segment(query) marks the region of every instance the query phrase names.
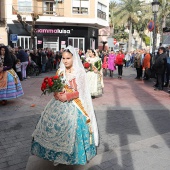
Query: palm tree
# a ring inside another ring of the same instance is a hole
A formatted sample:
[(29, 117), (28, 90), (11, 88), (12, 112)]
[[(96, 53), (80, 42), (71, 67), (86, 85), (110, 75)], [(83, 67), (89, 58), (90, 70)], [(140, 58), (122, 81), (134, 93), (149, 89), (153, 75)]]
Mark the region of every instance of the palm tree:
[(170, 13), (170, 0), (160, 0), (160, 5), (161, 3), (159, 12), (158, 15), (159, 24), (158, 22), (160, 34), (161, 36), (161, 40), (160, 40), (162, 43), (163, 35), (163, 28), (166, 27), (166, 19), (167, 17)]
[(112, 32), (113, 34), (114, 26), (114, 13), (117, 7), (117, 3), (115, 1), (111, 1), (109, 5), (109, 23), (111, 30), (112, 28)]
[(114, 22), (121, 25), (127, 23), (128, 23), (129, 32), (128, 47), (128, 51), (131, 51), (132, 45), (132, 27), (134, 23), (138, 23), (139, 17), (141, 15), (144, 10), (144, 6), (142, 1), (138, 0), (121, 0), (119, 5), (120, 5), (114, 13)]

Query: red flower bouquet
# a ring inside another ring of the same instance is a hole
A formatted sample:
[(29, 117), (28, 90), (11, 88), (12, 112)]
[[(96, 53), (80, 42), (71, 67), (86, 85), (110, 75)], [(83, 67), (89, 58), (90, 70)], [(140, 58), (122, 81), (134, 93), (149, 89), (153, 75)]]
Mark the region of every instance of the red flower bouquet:
[(65, 81), (63, 80), (63, 76), (62, 74), (60, 75), (56, 75), (52, 77), (45, 77), (42, 83), (41, 88), (42, 91), (44, 95), (48, 92), (49, 94), (53, 92), (62, 92), (65, 85)]
[(86, 61), (83, 65), (85, 69), (86, 69), (90, 68), (91, 64), (87, 62)]

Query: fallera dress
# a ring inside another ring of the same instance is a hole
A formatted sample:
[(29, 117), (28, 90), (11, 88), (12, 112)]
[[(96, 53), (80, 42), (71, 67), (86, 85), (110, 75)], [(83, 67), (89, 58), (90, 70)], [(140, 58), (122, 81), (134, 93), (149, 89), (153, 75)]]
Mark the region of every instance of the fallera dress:
[[(79, 98), (68, 102), (62, 102), (53, 98), (52, 98), (45, 108), (41, 115), (40, 119), (33, 134), (32, 133), (33, 138), (31, 150), (32, 154), (37, 156), (46, 160), (53, 161), (54, 165), (61, 164), (75, 165), (76, 164), (84, 165), (85, 164), (96, 155), (96, 147), (94, 141), (94, 134), (89, 132), (89, 126), (87, 123), (87, 117), (84, 110), (82, 108), (81, 102)], [(75, 90), (77, 89), (76, 84), (76, 79), (75, 75), (71, 73), (67, 73), (66, 76), (67, 82), (69, 82), (69, 85), (66, 89), (66, 91)]]
[(89, 85), (91, 96), (97, 97), (101, 95), (102, 95), (102, 88), (104, 87), (102, 73), (102, 62), (100, 58), (98, 57), (90, 58), (92, 57), (88, 57), (87, 56), (86, 61), (91, 64), (97, 68), (98, 72), (96, 73), (92, 70), (87, 72), (87, 78)]
[(21, 96), (24, 94), (21, 83), (16, 73), (13, 69), (11, 69), (0, 73), (0, 100), (8, 100), (20, 97)]

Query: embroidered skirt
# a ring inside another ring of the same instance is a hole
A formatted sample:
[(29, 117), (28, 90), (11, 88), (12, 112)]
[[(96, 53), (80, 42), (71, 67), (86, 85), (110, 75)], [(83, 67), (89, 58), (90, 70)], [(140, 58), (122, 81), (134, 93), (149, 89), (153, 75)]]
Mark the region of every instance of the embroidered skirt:
[(22, 86), (18, 77), (17, 78), (17, 83), (16, 85), (15, 80), (13, 76), (8, 72), (7, 75), (7, 88), (3, 89), (0, 89), (0, 100), (7, 100), (17, 98), (23, 95), (24, 94), (23, 91)]
[(89, 85), (91, 96), (97, 97), (102, 95), (102, 88), (101, 77), (99, 73), (95, 74), (97, 73), (92, 72), (88, 71), (90, 72), (87, 72), (87, 77)]
[(52, 99), (48, 104), (43, 112), (35, 130), (32, 136), (33, 136), (31, 151), (32, 154), (44, 159), (51, 161), (55, 164), (79, 165), (83, 165), (85, 164), (96, 155), (96, 147), (94, 143), (94, 136), (92, 136), (92, 144), (90, 144), (90, 138), (89, 127), (86, 123), (86, 118), (78, 108), (71, 102), (67, 102), (63, 103), (54, 99)]

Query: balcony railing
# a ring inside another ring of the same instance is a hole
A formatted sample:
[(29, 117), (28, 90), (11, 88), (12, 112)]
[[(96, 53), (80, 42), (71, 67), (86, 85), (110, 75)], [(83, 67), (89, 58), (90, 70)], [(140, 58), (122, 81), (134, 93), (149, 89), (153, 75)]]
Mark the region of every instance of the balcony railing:
[(42, 15), (51, 15), (60, 16), (64, 16), (64, 8), (59, 8), (55, 7), (53, 8), (49, 8), (47, 9), (43, 7), (31, 6), (23, 6), (13, 5), (12, 8), (12, 14), (14, 15), (21, 14), (25, 15), (23, 14), (29, 14), (33, 13), (41, 16)]
[(106, 13), (98, 9), (97, 12), (97, 17), (102, 19), (106, 20)]

